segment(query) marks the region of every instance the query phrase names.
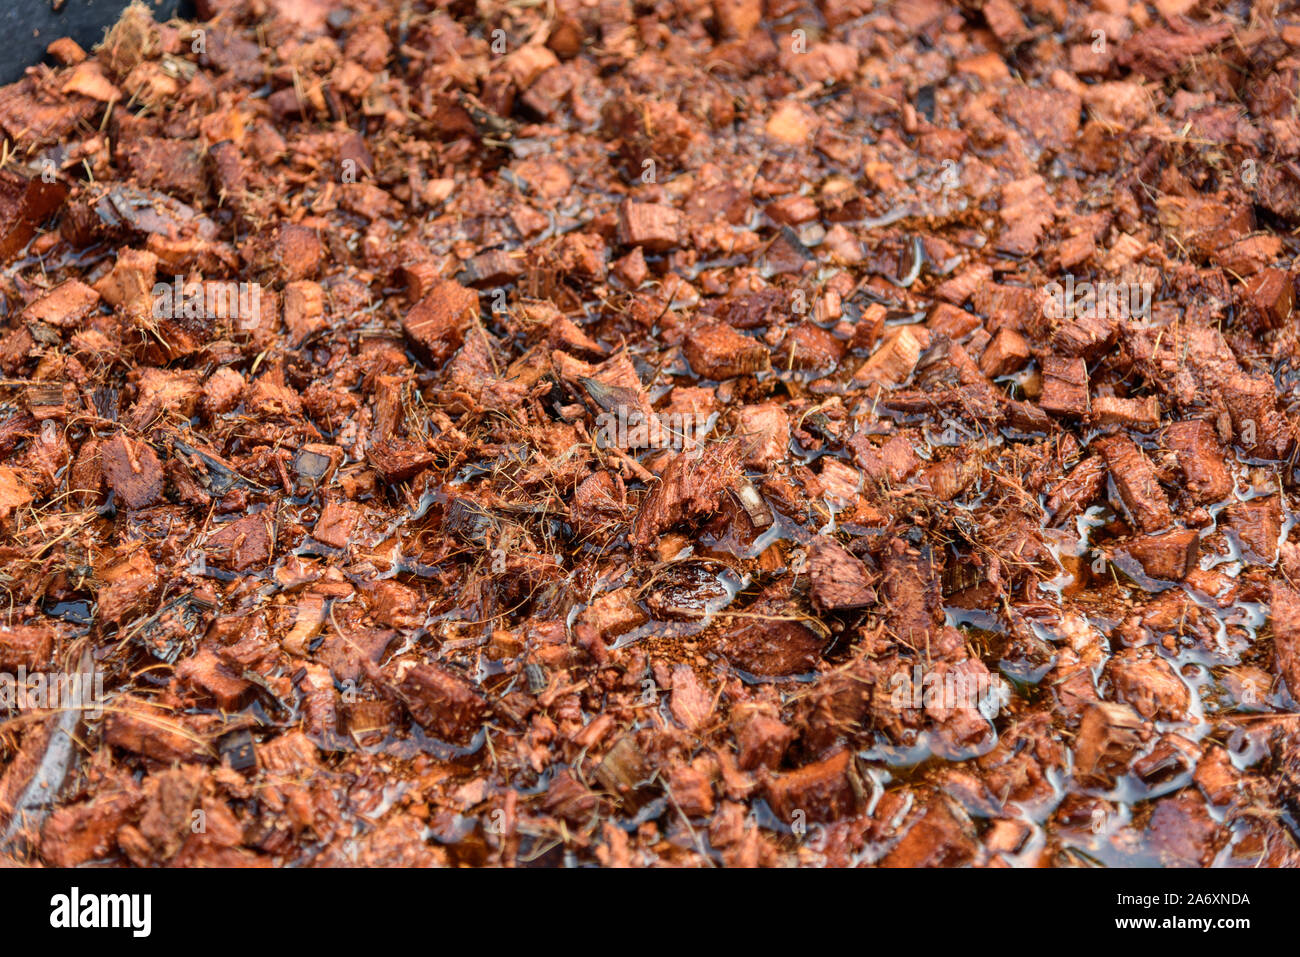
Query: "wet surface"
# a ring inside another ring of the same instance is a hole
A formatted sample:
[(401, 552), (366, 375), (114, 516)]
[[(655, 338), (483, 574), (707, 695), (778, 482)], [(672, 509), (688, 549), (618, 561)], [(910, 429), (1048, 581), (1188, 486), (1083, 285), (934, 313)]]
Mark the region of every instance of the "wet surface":
[[(262, 19), (238, 2), (194, 49), (192, 26), (129, 16), (107, 49), (1, 90), (20, 180), (53, 163), (68, 194), (38, 217), (25, 179), (0, 201), (0, 246), (29, 229), (0, 274), (0, 540), (9, 602), (0, 631), (3, 676), (67, 670), (85, 654), (104, 675), (102, 714), (0, 701), (0, 824), (6, 855), (58, 865), (1292, 866), (1297, 859), (1300, 546), (1295, 539), (1297, 345), (1291, 315), (1299, 189), (1264, 162), (1297, 136), (1285, 97), (1297, 28), (1279, 23), (1225, 44), (1246, 6), (1233, 4), (1175, 33), (1139, 14), (1021, 12), (994, 0), (979, 15), (940, 3), (640, 9), (559, 4), (468, 15), (373, 1), (342, 8), (278, 0)], [(1051, 291), (1067, 275), (1152, 292), (1144, 315), (1052, 314)], [(258, 308), (160, 315), (153, 287), (195, 281), (257, 284)], [(1249, 188), (1229, 172), (1248, 160), (1263, 178)], [(1114, 40), (1094, 61), (1093, 29)]]

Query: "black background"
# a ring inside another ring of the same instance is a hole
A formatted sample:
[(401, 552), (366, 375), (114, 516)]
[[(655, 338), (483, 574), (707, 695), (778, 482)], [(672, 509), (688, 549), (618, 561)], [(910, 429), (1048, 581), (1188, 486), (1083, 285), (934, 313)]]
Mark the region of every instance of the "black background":
[[(764, 954), (806, 954), (845, 949), (927, 955), (996, 953), (1000, 949), (1118, 941), (1137, 954), (1198, 941), (1220, 953), (1253, 953), (1260, 942), (1294, 932), (1295, 875), (1276, 870), (1106, 870), (1102, 869), (886, 871), (666, 871), (378, 870), (127, 870), (83, 868), (0, 871), (0, 897), (5, 903), (6, 945), (36, 943), (39, 953), (59, 953), (43, 946), (87, 944), (184, 952), (302, 953), (325, 946), (331, 954), (397, 949), (502, 951), (531, 957), (563, 949), (599, 955), (661, 950), (732, 954), (756, 944)], [(49, 927), (51, 895), (68, 892), (75, 883), (81, 893), (151, 892), (152, 934), (136, 940), (128, 929), (54, 930)], [(1116, 930), (1115, 917), (1249, 917), (1250, 929), (1172, 930)], [(1247, 893), (1249, 905), (1118, 906), (1115, 895), (1167, 894)]]
[[(66, 0), (61, 10), (55, 13), (51, 0), (0, 0), (0, 83), (10, 83), (20, 79), (25, 68), (41, 61), (50, 42), (62, 36), (70, 36), (89, 52), (92, 46), (102, 40), (105, 32), (128, 4), (128, 0)], [(161, 22), (176, 16), (190, 18), (194, 16), (194, 0), (143, 0), (151, 7), (155, 19)]]

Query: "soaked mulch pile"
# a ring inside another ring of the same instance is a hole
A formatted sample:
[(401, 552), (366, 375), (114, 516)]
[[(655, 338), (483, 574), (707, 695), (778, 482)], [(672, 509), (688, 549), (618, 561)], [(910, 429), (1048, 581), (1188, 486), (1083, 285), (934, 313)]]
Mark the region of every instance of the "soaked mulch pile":
[[(1, 94), (0, 577), (0, 842), (8, 859), (56, 865), (1294, 865), (1300, 792), (1300, 546), (1293, 527), (1300, 367), (1293, 311), (1300, 204), (1300, 25), (1245, 2), (1002, 0), (432, 3), (390, 0), (205, 0), (198, 22), (159, 22), (135, 6), (89, 54), (68, 40)], [(61, 706), (47, 691), (70, 672), (91, 674), (91, 707)]]

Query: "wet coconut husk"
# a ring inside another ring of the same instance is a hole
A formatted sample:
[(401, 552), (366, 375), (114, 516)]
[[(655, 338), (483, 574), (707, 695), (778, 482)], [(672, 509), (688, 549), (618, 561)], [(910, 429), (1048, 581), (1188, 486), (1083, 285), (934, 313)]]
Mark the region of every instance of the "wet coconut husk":
[(95, 50), (56, 39), (49, 60), (0, 92), (0, 576), (0, 846), (8, 859), (57, 865), (1293, 865), (1300, 798), (1300, 548), (1293, 518), (1300, 356), (1294, 324), (1300, 23), (1249, 4), (767, 0), (450, 5), (375, 0), (202, 0), (198, 22), (160, 22), (137, 4)]

